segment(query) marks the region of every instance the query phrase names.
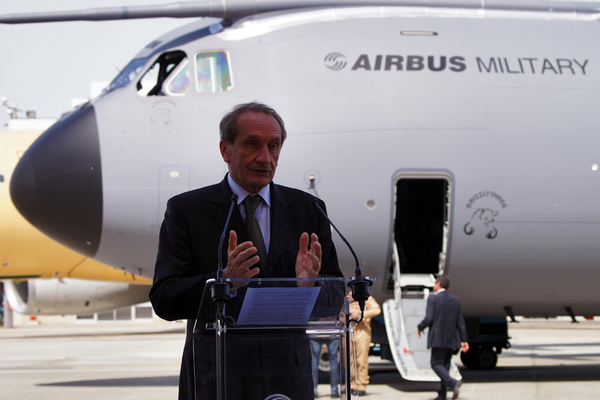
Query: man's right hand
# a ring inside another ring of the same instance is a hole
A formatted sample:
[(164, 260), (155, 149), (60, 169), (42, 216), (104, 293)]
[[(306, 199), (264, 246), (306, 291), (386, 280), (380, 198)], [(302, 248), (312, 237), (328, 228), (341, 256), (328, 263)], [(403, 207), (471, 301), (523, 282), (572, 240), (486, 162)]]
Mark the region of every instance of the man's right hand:
[[(229, 237), (227, 257), (227, 264), (224, 270), (224, 276), (226, 279), (231, 278), (251, 278), (259, 273), (260, 269), (258, 267), (252, 268), (252, 267), (259, 262), (259, 258), (256, 247), (254, 247), (252, 242), (248, 241), (237, 245), (237, 235), (235, 231), (231, 229)], [(235, 290), (247, 284), (247, 282), (235, 282), (231, 289), (231, 290)]]

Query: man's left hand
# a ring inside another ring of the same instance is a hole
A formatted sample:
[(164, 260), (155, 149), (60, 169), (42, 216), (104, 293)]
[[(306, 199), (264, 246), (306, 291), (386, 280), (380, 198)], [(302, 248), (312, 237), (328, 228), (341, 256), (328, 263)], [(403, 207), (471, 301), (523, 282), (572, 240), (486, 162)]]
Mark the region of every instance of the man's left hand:
[[(313, 278), (318, 276), (321, 268), (322, 249), (317, 236), (314, 232), (310, 237), (310, 250), (308, 249), (309, 245), (309, 235), (305, 231), (300, 238), (298, 255), (297, 256), (295, 269), (297, 278)], [(302, 282), (298, 282), (298, 286), (305, 287), (313, 286), (314, 282), (300, 281)]]

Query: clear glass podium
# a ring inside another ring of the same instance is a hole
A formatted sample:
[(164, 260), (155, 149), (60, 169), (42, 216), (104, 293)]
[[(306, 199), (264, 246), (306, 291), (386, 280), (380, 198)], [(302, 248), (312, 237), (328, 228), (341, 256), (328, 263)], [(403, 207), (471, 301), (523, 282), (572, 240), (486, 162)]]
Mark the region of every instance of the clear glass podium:
[(302, 279), (294, 278), (266, 278), (210, 280), (206, 284), (193, 333), (194, 377), (196, 400), (305, 400), (314, 398), (311, 346), (310, 340), (333, 340), (339, 342), (339, 360), (340, 394), (342, 399), (350, 399), (349, 380), (349, 360), (350, 348), (347, 340), (350, 323), (349, 309), (346, 294), (356, 278), (319, 277)]

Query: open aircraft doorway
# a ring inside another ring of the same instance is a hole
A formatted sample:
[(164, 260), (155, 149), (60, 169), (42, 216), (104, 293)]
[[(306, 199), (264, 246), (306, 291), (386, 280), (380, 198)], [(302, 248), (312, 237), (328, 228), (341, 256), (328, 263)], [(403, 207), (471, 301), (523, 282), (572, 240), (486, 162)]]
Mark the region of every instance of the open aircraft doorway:
[(445, 269), (450, 217), (451, 185), (451, 179), (449, 175), (424, 173), (407, 175), (402, 174), (396, 179), (395, 192), (394, 244), (398, 250), (400, 274), (409, 274), (426, 275), (431, 274), (435, 275), (443, 273)]
[[(435, 276), (445, 272), (451, 219), (452, 179), (450, 174), (443, 172), (418, 172), (412, 171), (408, 173), (399, 173), (395, 180), (395, 200), (392, 251), (392, 258), (388, 288), (393, 290), (395, 298), (386, 301), (383, 308), (389, 345), (394, 361), (404, 379), (420, 381), (434, 381), (439, 380), (430, 366), (430, 357), (425, 334), (421, 339), (417, 335), (417, 325), (425, 317), (427, 300), (435, 282)], [(452, 364), (450, 373), (456, 379), (460, 379), (460, 374), (456, 366)]]

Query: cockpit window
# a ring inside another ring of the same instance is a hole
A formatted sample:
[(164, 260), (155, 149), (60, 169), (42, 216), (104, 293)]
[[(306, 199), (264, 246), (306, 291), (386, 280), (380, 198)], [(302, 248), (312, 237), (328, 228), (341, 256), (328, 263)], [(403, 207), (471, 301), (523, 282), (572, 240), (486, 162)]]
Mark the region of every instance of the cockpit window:
[(213, 92), (228, 91), (233, 88), (233, 84), (230, 72), (230, 62), (228, 52), (223, 50), (207, 51), (196, 53), (197, 92)]
[[(169, 78), (173, 71), (179, 71), (178, 66), (187, 61), (185, 53), (181, 51), (175, 51), (162, 54), (138, 82), (137, 85), (138, 94), (143, 97), (150, 96), (154, 96), (171, 94), (173, 93), (168, 93), (168, 90), (163, 90), (163, 85)], [(184, 95), (182, 91), (179, 95)]]
[(117, 76), (104, 91), (109, 92), (118, 88), (123, 87), (130, 83), (140, 71), (143, 66), (145, 65), (149, 58), (147, 57), (132, 60)]
[[(184, 51), (174, 51), (161, 54), (158, 58), (137, 82), (136, 86), (138, 94), (143, 97), (154, 96), (184, 96), (195, 82), (197, 91), (201, 93), (230, 91), (234, 87), (230, 69), (230, 57), (228, 52), (224, 50), (199, 51), (195, 56), (195, 64), (193, 68)], [(139, 58), (131, 61), (110, 84), (106, 92), (125, 86), (138, 76), (142, 68), (147, 62), (149, 58)], [(196, 71), (195, 76), (191, 71)]]
[(164, 91), (169, 95), (176, 96), (182, 96), (186, 94), (189, 89), (190, 85), (190, 76), (189, 71), (188, 60), (186, 59), (181, 62), (179, 66), (177, 66), (177, 70), (173, 73), (171, 78), (166, 82)]

